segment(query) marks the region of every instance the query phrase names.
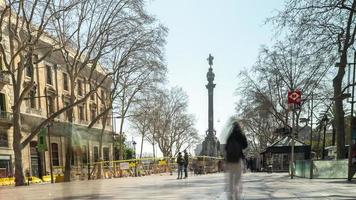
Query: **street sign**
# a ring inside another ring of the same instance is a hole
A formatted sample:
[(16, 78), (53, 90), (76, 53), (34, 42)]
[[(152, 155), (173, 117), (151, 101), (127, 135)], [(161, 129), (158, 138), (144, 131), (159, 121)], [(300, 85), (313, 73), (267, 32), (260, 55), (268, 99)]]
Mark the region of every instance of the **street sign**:
[(299, 90), (295, 90), (293, 91), (288, 91), (288, 104), (300, 105), (301, 103), (301, 91)]
[(38, 151), (45, 151), (47, 150), (46, 139), (45, 141), (46, 135), (46, 129), (44, 128), (43, 127), (38, 135), (37, 147)]
[(130, 167), (128, 162), (122, 162), (124, 163), (120, 163), (120, 170), (125, 170), (130, 168)]

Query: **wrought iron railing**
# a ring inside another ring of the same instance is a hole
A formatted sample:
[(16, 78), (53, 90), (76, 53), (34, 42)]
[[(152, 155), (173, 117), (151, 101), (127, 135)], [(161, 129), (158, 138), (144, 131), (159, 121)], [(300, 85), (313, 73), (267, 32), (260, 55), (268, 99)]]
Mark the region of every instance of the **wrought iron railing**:
[(42, 109), (38, 108), (40, 109), (32, 108), (27, 108), (26, 111), (26, 113), (40, 115), (42, 115)]

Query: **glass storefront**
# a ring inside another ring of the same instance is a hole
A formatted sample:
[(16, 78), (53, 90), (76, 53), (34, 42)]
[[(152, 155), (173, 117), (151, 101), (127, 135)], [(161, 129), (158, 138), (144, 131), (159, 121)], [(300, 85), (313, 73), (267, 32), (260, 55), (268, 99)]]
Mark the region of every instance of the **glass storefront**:
[(0, 178), (10, 177), (12, 176), (11, 169), (11, 156), (9, 155), (0, 155)]

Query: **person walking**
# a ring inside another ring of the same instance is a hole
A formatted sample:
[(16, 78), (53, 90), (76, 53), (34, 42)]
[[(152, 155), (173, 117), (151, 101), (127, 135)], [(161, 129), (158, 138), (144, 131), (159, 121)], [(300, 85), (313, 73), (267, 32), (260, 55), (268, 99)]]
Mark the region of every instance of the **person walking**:
[(234, 122), (229, 136), (226, 143), (225, 150), (226, 169), (228, 173), (227, 177), (228, 181), (228, 200), (236, 200), (240, 199), (240, 195), (242, 191), (242, 186), (240, 182), (242, 171), (242, 166), (244, 157), (243, 153), (243, 149), (247, 148), (248, 144), (247, 145), (247, 140), (238, 122)]
[(188, 178), (188, 170), (189, 158), (188, 154), (186, 150), (184, 150), (184, 169), (185, 177), (183, 178)]
[(180, 151), (178, 154), (177, 160), (178, 170), (178, 175), (177, 179), (182, 179), (183, 173), (184, 160)]

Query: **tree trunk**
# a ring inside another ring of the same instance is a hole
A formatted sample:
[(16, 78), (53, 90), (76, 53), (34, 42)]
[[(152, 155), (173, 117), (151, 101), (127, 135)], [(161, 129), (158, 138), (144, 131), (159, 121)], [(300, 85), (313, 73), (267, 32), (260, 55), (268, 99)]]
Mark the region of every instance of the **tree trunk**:
[(102, 148), (103, 144), (103, 135), (105, 130), (107, 117), (109, 116), (105, 115), (104, 114), (104, 118), (102, 124), (102, 128), (100, 136), (99, 145), (99, 161), (100, 163), (98, 164), (97, 179), (101, 179), (102, 178), (103, 170), (103, 152)]
[[(122, 117), (120, 123), (120, 128), (119, 132), (120, 136), (119, 153), (119, 160), (123, 160), (124, 158), (124, 152), (123, 137), (123, 131), (124, 119), (126, 118)], [(120, 116), (124, 116), (123, 114)]]
[[(65, 162), (64, 181), (66, 182), (70, 182), (71, 178), (71, 162), (73, 151), (72, 142), (73, 120), (74, 122), (73, 112), (73, 108), (72, 108), (68, 110), (68, 112), (69, 132), (67, 137), (66, 138), (66, 153)], [(76, 98), (75, 95), (74, 91), (75, 89), (75, 81), (73, 77), (71, 77), (70, 80), (71, 89), (70, 87), (71, 93), (70, 104), (72, 104), (74, 103)]]
[(66, 138), (66, 150), (65, 163), (64, 180), (66, 182), (70, 182), (71, 178), (71, 161), (73, 152), (72, 145), (72, 141), (71, 137), (72, 133), (72, 123), (70, 123), (69, 126), (70, 126), (70, 130), (67, 137)]
[(143, 146), (144, 138), (144, 134), (142, 134), (141, 143), (140, 154), (140, 158), (142, 158)]
[(102, 146), (103, 130), (100, 137), (99, 146), (99, 164), (97, 164), (98, 169), (97, 174), (97, 179), (101, 179), (102, 178), (103, 166), (103, 155), (102, 148), (103, 144)]
[(332, 124), (332, 146), (335, 146), (335, 137), (336, 131), (335, 126), (335, 122), (333, 119)]
[[(21, 118), (20, 109), (21, 105), (20, 96), (21, 92), (22, 76), (23, 72), (20, 67), (21, 66), (17, 66), (19, 67), (17, 74), (12, 76), (13, 92), (14, 96), (13, 115), (13, 147), (15, 159), (15, 184), (16, 186), (20, 186), (25, 185), (25, 178), (23, 170), (22, 159), (22, 149), (23, 149), (21, 145), (22, 136), (21, 131)], [(13, 38), (15, 37), (13, 32), (9, 30), (9, 36), (10, 42), (9, 40), (10, 48), (10, 58), (14, 57), (15, 53), (15, 46), (14, 42), (17, 41)], [(15, 69), (15, 63), (12, 63), (12, 68)]]
[(342, 99), (337, 97), (341, 97), (340, 96), (342, 92), (342, 80), (344, 76), (345, 72), (345, 68), (347, 61), (346, 54), (344, 52), (341, 58), (340, 67), (338, 68), (338, 72), (334, 79), (333, 78), (334, 96), (335, 98), (336, 96), (334, 107), (335, 113), (335, 126), (337, 138), (337, 159), (341, 159), (344, 157), (345, 135), (345, 131), (343, 103)]
[(101, 131), (99, 143), (99, 161), (100, 163), (98, 165), (98, 169), (97, 178), (100, 179), (102, 178), (103, 172), (103, 160), (104, 162), (103, 155), (103, 138), (105, 127), (105, 125), (103, 125), (103, 129)]
[(15, 184), (16, 186), (20, 186), (25, 185), (25, 178), (23, 170), (22, 159), (22, 152), (21, 141), (22, 137), (21, 133), (20, 114), (19, 109), (15, 107), (14, 112), (13, 118), (14, 124), (14, 130), (13, 135), (14, 133), (13, 148), (15, 156)]

